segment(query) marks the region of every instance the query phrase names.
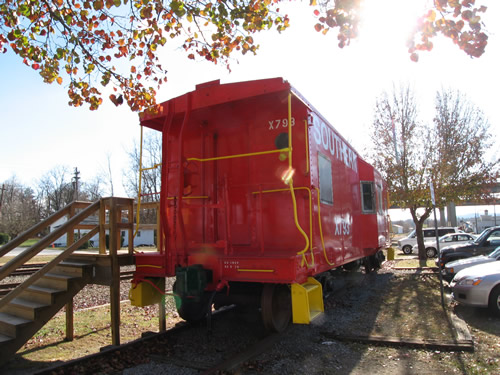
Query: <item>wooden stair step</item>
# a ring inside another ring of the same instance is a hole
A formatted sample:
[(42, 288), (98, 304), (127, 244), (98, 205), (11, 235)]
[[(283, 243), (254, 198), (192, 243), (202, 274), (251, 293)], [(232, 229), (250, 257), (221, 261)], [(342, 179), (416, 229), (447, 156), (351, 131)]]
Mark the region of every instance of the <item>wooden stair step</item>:
[(35, 285), (31, 285), (26, 289), (32, 292), (51, 294), (61, 293), (62, 292), (66, 292), (64, 291), (65, 290), (46, 287)]
[(8, 343), (9, 342), (13, 340), (14, 340), (14, 338), (10, 336), (2, 334), (0, 334), (0, 344)]
[(19, 298), (15, 298), (8, 303), (4, 308), (3, 306), (2, 312), (10, 314), (27, 319), (32, 320), (36, 320), (39, 310), (44, 308), (50, 306), (50, 304), (42, 303), (36, 301)]
[(62, 289), (58, 289), (36, 285), (30, 285), (26, 290), (21, 293), (21, 298), (39, 302), (47, 304), (52, 304), (54, 301), (56, 296), (60, 294), (66, 292)]
[(24, 298), (15, 298), (9, 303), (11, 304), (19, 306), (23, 308), (30, 309), (35, 309), (50, 306), (49, 304), (41, 303), (36, 301), (23, 299)]
[(27, 319), (6, 313), (0, 312), (0, 333), (8, 336), (15, 337), (17, 336), (17, 329), (29, 324), (32, 323), (32, 320)]
[(74, 275), (68, 275), (56, 273), (47, 273), (37, 281), (35, 283), (36, 286), (48, 287), (49, 288), (61, 289), (65, 291), (67, 290), (69, 281), (78, 279), (81, 277)]

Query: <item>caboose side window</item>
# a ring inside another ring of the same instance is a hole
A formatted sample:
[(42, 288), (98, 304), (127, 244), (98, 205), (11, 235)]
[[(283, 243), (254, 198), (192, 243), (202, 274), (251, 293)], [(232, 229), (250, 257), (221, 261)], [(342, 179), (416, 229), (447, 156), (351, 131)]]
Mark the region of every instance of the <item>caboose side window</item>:
[(318, 163), (319, 175), (320, 195), (320, 199), (321, 203), (333, 204), (333, 198), (332, 175), (332, 168), (330, 159), (318, 152)]
[(376, 188), (377, 194), (378, 212), (382, 214), (383, 214), (383, 201), (382, 192), (382, 188), (381, 184), (377, 183)]
[(366, 213), (374, 213), (375, 211), (374, 186), (373, 182), (361, 182), (361, 190), (362, 204), (363, 212)]

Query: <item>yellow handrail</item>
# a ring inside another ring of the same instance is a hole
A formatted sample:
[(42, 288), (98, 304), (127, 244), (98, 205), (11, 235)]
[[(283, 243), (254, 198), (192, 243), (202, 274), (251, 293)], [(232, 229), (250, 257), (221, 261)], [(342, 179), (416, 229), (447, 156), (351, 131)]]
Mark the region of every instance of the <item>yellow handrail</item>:
[[(302, 255), (301, 267), (304, 266), (304, 262), (308, 268), (314, 266), (314, 256), (311, 247), (311, 265), (309, 265), (306, 258), (305, 253), (308, 249), (310, 244), (309, 239), (307, 235), (301, 227), (298, 221), (298, 216), (296, 200), (294, 191), (293, 186), (293, 173), (291, 173), (289, 179), (288, 183), (292, 199), (293, 210), (294, 214), (294, 220), (296, 227), (302, 235), (306, 241), (306, 245), (303, 250), (298, 252), (297, 255)], [(292, 132), (291, 119), (292, 115), (291, 102), (292, 96), (291, 91), (288, 95), (288, 148), (289, 170), (291, 172), (293, 171), (292, 164)]]
[(139, 169), (139, 173), (138, 194), (138, 198), (136, 216), (136, 229), (134, 233), (133, 238), (135, 238), (138, 233), (139, 229), (140, 217), (141, 192), (142, 174), (142, 160), (143, 138), (143, 127), (141, 124), (140, 129), (140, 152)]
[(327, 256), (326, 252), (326, 248), (324, 243), (324, 239), (322, 229), (321, 219), (320, 208), (320, 191), (316, 186), (315, 190), (317, 191), (318, 201), (318, 220), (320, 236), (323, 249), (323, 253), (326, 261), (329, 265), (335, 265), (335, 263), (330, 261)]
[(306, 174), (310, 173), (309, 172), (309, 147), (308, 142), (309, 144), (308, 135), (308, 124), (307, 120), (304, 120), (305, 126), (305, 139), (306, 157)]
[[(309, 228), (310, 232), (309, 237), (309, 243), (308, 248), (311, 253), (311, 257), (313, 261), (312, 264), (314, 264), (313, 244), (312, 229), (312, 196), (310, 188), (306, 187), (293, 187), (294, 190), (305, 190), (308, 192), (309, 202)], [(252, 194), (268, 193), (281, 192), (287, 192), (290, 190), (287, 188), (283, 188), (281, 189), (277, 189), (267, 190), (252, 192)], [(296, 253), (302, 255), (308, 249), (306, 249)], [(303, 261), (307, 263), (307, 260), (303, 259)]]
[(286, 148), (282, 149), (278, 149), (276, 150), (264, 151), (251, 153), (239, 154), (223, 156), (218, 157), (206, 158), (187, 158), (187, 161), (196, 161), (203, 162), (220, 160), (236, 158), (254, 156), (270, 154), (275, 153), (279, 153), (290, 150), (288, 149), (290, 148)]
[(133, 235), (134, 239), (138, 233), (139, 229), (140, 221), (140, 211), (142, 192), (142, 173), (143, 171), (155, 169), (162, 165), (160, 163), (154, 164), (152, 167), (142, 168), (143, 143), (143, 127), (141, 124), (140, 129), (140, 151), (139, 168), (139, 172), (138, 195), (137, 199), (136, 218), (136, 228)]

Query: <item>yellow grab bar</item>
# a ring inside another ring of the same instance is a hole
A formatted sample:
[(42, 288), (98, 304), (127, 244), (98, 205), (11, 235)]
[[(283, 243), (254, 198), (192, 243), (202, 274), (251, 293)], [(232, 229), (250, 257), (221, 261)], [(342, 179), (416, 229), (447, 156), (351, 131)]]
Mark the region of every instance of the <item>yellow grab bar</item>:
[(270, 154), (275, 153), (280, 153), (286, 151), (288, 151), (288, 147), (283, 149), (279, 149), (275, 150), (265, 151), (251, 153), (239, 154), (223, 156), (218, 157), (206, 158), (187, 158), (187, 161), (195, 161), (204, 162), (220, 160), (236, 158), (254, 156)]
[(318, 199), (318, 220), (320, 236), (323, 249), (323, 253), (326, 261), (329, 265), (335, 265), (335, 263), (330, 261), (327, 256), (326, 252), (326, 248), (324, 243), (324, 239), (322, 229), (321, 219), (320, 210), (320, 203), (321, 205), (320, 198), (320, 191), (316, 186), (315, 190), (317, 191)]

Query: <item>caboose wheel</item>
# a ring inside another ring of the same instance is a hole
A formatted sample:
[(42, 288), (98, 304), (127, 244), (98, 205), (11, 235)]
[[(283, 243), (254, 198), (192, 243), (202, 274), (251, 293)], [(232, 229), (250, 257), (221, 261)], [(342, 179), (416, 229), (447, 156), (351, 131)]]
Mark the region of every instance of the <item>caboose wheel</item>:
[(176, 292), (176, 282), (174, 282), (173, 289), (178, 313), (181, 318), (191, 323), (195, 323), (201, 321), (206, 318), (208, 311), (208, 306), (209, 298), (205, 292), (199, 299), (181, 298)]
[(290, 322), (292, 313), (291, 304), (291, 296), (289, 286), (282, 284), (265, 284), (262, 292), (261, 301), (262, 317), (264, 325), (268, 330), (273, 331), (280, 332), (284, 331)]
[(180, 317), (188, 322), (193, 323), (199, 322), (205, 319), (208, 312), (208, 308), (206, 299), (201, 299), (203, 300), (197, 302), (188, 300), (189, 299), (185, 299), (181, 302), (181, 306), (177, 310)]

